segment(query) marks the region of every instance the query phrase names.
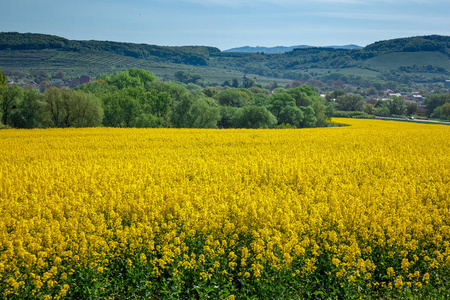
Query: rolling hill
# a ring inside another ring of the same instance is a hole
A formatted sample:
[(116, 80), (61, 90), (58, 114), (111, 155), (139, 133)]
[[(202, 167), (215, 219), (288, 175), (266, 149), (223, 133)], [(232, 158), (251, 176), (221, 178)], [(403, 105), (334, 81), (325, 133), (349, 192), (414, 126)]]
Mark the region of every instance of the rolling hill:
[(74, 41), (51, 35), (24, 33), (0, 33), (0, 69), (24, 72), (42, 70), (53, 74), (61, 70), (70, 78), (86, 75), (94, 77), (102, 73), (110, 73), (131, 68), (141, 68), (149, 70), (159, 77), (173, 79), (173, 74), (180, 70), (187, 70), (199, 74), (205, 84), (220, 84), (233, 78), (242, 78), (244, 74), (262, 83), (276, 80), (281, 83), (295, 80), (306, 81), (312, 79), (323, 81), (340, 81), (358, 86), (363, 85), (365, 81), (393, 81), (406, 84), (441, 84), (450, 77), (450, 37), (437, 35), (396, 39), (377, 42), (360, 49), (345, 49), (334, 47), (324, 48), (298, 47), (288, 52), (276, 54), (265, 53), (226, 52), (214, 47), (194, 46), (170, 47), (142, 44), (123, 43), (103, 41)]

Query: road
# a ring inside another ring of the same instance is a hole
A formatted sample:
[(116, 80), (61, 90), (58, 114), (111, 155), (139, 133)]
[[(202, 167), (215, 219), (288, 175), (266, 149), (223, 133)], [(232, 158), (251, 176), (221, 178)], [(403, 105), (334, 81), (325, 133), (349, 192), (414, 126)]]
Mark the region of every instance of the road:
[(401, 121), (413, 122), (424, 123), (428, 123), (441, 124), (450, 125), (450, 122), (441, 121), (433, 120), (414, 119), (393, 118), (391, 117), (383, 117), (375, 116), (376, 119), (394, 120)]

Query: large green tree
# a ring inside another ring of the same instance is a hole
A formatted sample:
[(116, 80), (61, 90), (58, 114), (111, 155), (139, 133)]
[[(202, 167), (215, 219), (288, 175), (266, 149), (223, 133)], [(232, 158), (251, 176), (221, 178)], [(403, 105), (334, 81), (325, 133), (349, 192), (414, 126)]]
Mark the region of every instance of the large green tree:
[(220, 113), (219, 109), (216, 105), (212, 104), (206, 99), (201, 97), (196, 99), (193, 103), (188, 112), (189, 120), (188, 124), (190, 128), (217, 128), (217, 123), (220, 118)]
[(141, 110), (139, 100), (137, 99), (137, 95), (142, 92), (140, 89), (135, 89), (131, 87), (130, 88), (126, 88), (105, 96), (103, 99), (104, 107), (104, 125), (114, 127), (133, 127), (137, 117), (141, 114)]
[(390, 115), (404, 115), (406, 108), (406, 104), (404, 99), (403, 98), (394, 96), (392, 99), (386, 101), (386, 103), (390, 113)]
[(23, 94), (23, 89), (16, 85), (0, 86), (0, 106), (1, 122), (5, 125), (10, 125), (10, 118), (13, 111), (17, 108), (17, 104), (21, 101)]
[(210, 98), (191, 95), (185, 97), (174, 106), (171, 116), (171, 121), (173, 126), (179, 128), (217, 128), (217, 124), (220, 119), (220, 112), (218, 104), (209, 100)]
[(228, 106), (241, 107), (248, 105), (250, 101), (250, 96), (242, 90), (229, 88), (231, 89), (226, 89), (222, 91), (216, 95), (216, 99), (218, 100), (220, 105), (224, 106)]
[(326, 95), (325, 97), (327, 101), (334, 101), (340, 96), (342, 96), (346, 94), (346, 92), (342, 89), (341, 89), (337, 88), (339, 89), (334, 89), (333, 91), (326, 93)]
[(60, 89), (55, 87), (51, 87), (46, 90), (44, 94), (47, 103), (46, 107), (49, 118), (47, 125), (50, 127), (63, 127), (63, 121), (65, 114), (65, 105), (61, 93)]
[(235, 126), (236, 120), (239, 116), (239, 111), (240, 113), (241, 108), (230, 106), (219, 106), (220, 113), (221, 117), (217, 124), (218, 128), (232, 128)]
[(300, 108), (302, 111), (304, 116), (303, 120), (301, 124), (301, 127), (315, 127), (317, 123), (317, 121), (313, 107), (309, 106), (305, 107), (300, 107)]
[(450, 102), (450, 93), (445, 93), (447, 94), (431, 94), (427, 96), (426, 97), (424, 101), (425, 109), (426, 107), (426, 112), (427, 116), (429, 116), (433, 113), (436, 108), (441, 106), (448, 102)]
[(247, 106), (240, 109), (235, 117), (234, 122), (234, 127), (241, 128), (270, 128), (276, 125), (277, 120), (273, 114), (264, 107), (258, 106)]
[(100, 99), (94, 95), (80, 91), (65, 89), (60, 89), (53, 87), (47, 90), (44, 94), (47, 103), (46, 108), (49, 115), (47, 126), (52, 127), (94, 127), (102, 125), (103, 114), (103, 110)]
[(104, 116), (104, 111), (101, 102), (99, 98), (92, 94), (86, 93), (79, 91), (74, 91), (66, 89), (62, 89), (62, 95), (65, 102), (66, 110), (65, 123), (62, 125), (65, 127), (97, 127), (102, 125), (102, 121)]
[(301, 86), (287, 90), (287, 93), (293, 97), (297, 106), (309, 106), (313, 104), (315, 102), (322, 102), (324, 101), (320, 96), (315, 89), (309, 86)]
[(47, 117), (46, 110), (46, 101), (44, 95), (40, 93), (33, 89), (26, 89), (23, 94), (23, 98), (18, 102), (17, 107), (11, 116), (11, 122), (13, 127), (22, 128), (37, 128), (44, 127), (45, 122)]
[(408, 103), (406, 106), (406, 113), (409, 117), (410, 116), (416, 113), (418, 109), (418, 107), (417, 103), (413, 102), (412, 103)]
[(289, 105), (284, 107), (283, 107), (278, 117), (278, 124), (290, 124), (297, 127), (301, 127), (304, 117), (303, 111), (298, 107), (294, 105)]
[(141, 69), (129, 69), (128, 71), (120, 72), (112, 73), (114, 74), (108, 76), (106, 75), (101, 76), (101, 79), (103, 79), (110, 85), (115, 86), (119, 89), (134, 87), (144, 87), (146, 83), (152, 82), (156, 80), (156, 76), (148, 71)]
[(192, 95), (183, 99), (175, 105), (173, 110), (171, 119), (174, 127), (183, 128), (217, 128), (217, 123), (220, 119), (220, 112), (219, 108), (216, 103), (212, 102), (205, 97), (196, 97)]
[(329, 117), (327, 114), (327, 107), (323, 104), (319, 102), (314, 102), (312, 106), (313, 110), (314, 108), (315, 117), (317, 121), (316, 125), (314, 126), (324, 127), (328, 126), (327, 119)]
[(336, 101), (338, 110), (347, 111), (361, 111), (363, 108), (364, 101), (362, 96), (357, 94), (344, 94), (346, 95), (341, 95), (337, 97)]
[(277, 121), (280, 117), (281, 113), (286, 106), (296, 106), (295, 99), (289, 94), (285, 92), (280, 92), (282, 93), (277, 93), (273, 94), (269, 97), (268, 102), (269, 103), (268, 107), (270, 111), (277, 119)]

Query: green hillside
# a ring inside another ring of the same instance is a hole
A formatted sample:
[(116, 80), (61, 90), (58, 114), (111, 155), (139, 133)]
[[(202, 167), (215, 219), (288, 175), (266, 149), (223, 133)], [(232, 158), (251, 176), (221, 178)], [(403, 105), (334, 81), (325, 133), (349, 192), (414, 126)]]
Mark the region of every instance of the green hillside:
[(313, 79), (322, 81), (339, 80), (349, 84), (362, 85), (361, 81), (368, 80), (395, 81), (399, 83), (416, 84), (429, 84), (442, 85), (445, 80), (450, 78), (450, 36), (431, 36), (407, 38), (377, 42), (362, 49), (302, 48), (279, 54), (223, 52), (214, 47), (194, 46), (174, 47), (101, 41), (74, 41), (54, 36), (40, 34), (0, 33), (0, 68), (4, 70), (26, 72), (41, 70), (53, 74), (62, 70), (70, 78), (86, 75), (94, 77), (102, 73), (111, 73), (132, 68), (142, 68), (150, 71), (159, 77), (173, 79), (173, 74), (180, 70), (188, 70), (200, 75), (204, 83), (219, 84), (232, 78), (241, 78), (244, 74), (261, 82), (277, 81), (288, 82), (293, 80), (306, 81)]

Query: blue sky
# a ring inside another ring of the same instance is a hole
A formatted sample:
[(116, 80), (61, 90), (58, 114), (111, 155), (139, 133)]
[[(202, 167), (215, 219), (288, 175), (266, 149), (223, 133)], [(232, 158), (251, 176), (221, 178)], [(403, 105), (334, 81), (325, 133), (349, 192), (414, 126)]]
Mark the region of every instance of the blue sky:
[(190, 45), (204, 45), (217, 47), (222, 50), (242, 46), (279, 46), (310, 45), (319, 46), (353, 44), (363, 46), (377, 41), (395, 38), (434, 34), (450, 35), (450, 0), (296, 0), (147, 0), (79, 0), (75, 1), (59, 0), (0, 0), (0, 31), (12, 31), (50, 34), (77, 40), (103, 40), (173, 46)]

